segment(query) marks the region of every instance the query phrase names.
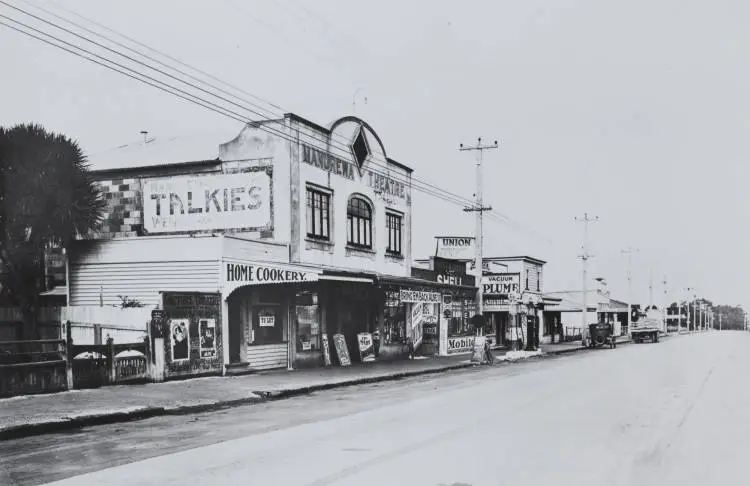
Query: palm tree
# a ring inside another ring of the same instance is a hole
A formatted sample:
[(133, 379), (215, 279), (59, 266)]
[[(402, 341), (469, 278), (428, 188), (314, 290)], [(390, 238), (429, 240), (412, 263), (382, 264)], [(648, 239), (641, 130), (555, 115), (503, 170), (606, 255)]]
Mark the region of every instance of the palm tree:
[(0, 127), (0, 266), (4, 267), (0, 282), (23, 311), (27, 338), (37, 338), (36, 314), (39, 302), (39, 293), (44, 284), (44, 250), (53, 245), (65, 247), (78, 236), (85, 234), (99, 225), (105, 203), (98, 188), (89, 176), (85, 157), (77, 143), (63, 135), (49, 132), (38, 124), (22, 124), (7, 128)]

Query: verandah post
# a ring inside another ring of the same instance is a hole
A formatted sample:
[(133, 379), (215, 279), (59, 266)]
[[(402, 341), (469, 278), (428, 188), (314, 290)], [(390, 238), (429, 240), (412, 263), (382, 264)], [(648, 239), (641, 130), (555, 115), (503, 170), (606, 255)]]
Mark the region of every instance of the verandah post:
[(108, 374), (108, 380), (110, 384), (114, 384), (116, 381), (115, 358), (114, 353), (114, 347), (113, 338), (108, 337), (106, 347), (107, 368)]
[(72, 326), (70, 321), (66, 321), (65, 326), (65, 342), (64, 346), (65, 350), (66, 382), (67, 389), (70, 390), (74, 389), (72, 364), (73, 360), (73, 348), (72, 331), (71, 333)]

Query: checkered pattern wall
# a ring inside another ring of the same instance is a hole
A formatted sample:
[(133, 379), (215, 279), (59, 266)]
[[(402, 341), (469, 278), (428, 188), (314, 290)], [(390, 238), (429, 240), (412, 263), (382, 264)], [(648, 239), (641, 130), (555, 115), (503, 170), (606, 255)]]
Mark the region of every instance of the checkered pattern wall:
[(142, 230), (142, 214), (140, 202), (142, 187), (139, 179), (131, 178), (129, 179), (118, 179), (102, 180), (97, 182), (106, 200), (106, 205), (100, 230), (96, 234), (92, 233), (88, 236), (105, 239), (119, 237), (131, 237), (139, 235)]

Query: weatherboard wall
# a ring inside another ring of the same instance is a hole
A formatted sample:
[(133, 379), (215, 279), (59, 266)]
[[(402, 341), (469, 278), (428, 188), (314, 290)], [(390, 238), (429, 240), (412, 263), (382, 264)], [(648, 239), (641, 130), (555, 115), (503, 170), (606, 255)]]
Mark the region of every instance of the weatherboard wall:
[(139, 301), (144, 305), (155, 305), (160, 302), (159, 291), (174, 291), (217, 292), (220, 286), (219, 261), (222, 249), (222, 242), (220, 237), (155, 237), (151, 238), (88, 241), (80, 242), (70, 249), (70, 306), (117, 305), (121, 303), (120, 296)]

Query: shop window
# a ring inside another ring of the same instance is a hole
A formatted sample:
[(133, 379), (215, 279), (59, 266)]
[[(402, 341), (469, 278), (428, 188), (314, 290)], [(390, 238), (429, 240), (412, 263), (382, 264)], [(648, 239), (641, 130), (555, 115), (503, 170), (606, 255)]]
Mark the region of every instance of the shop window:
[(403, 218), (401, 215), (393, 213), (386, 213), (386, 219), (388, 238), (388, 242), (386, 250), (387, 253), (395, 255), (402, 255), (402, 224)]
[(387, 291), (386, 295), (384, 311), (383, 342), (387, 344), (398, 343), (404, 343), (406, 340), (406, 320), (405, 305), (400, 303), (398, 291)]
[(330, 194), (326, 192), (307, 187), (307, 236), (311, 238), (326, 240), (330, 240)]
[(451, 304), (446, 306), (446, 310), (449, 314), (448, 333), (449, 337), (465, 336), (474, 335), (476, 331), (470, 321), (470, 317), (475, 310), (473, 304), (468, 301), (464, 301), (460, 300), (453, 300)]
[(301, 292), (296, 295), (295, 302), (297, 337), (296, 348), (298, 352), (321, 351), (321, 346), (320, 315), (319, 310), (318, 297), (317, 293), (309, 292)]
[(349, 199), (347, 207), (347, 243), (352, 246), (363, 248), (372, 248), (372, 208), (369, 202), (361, 197), (354, 196)]

